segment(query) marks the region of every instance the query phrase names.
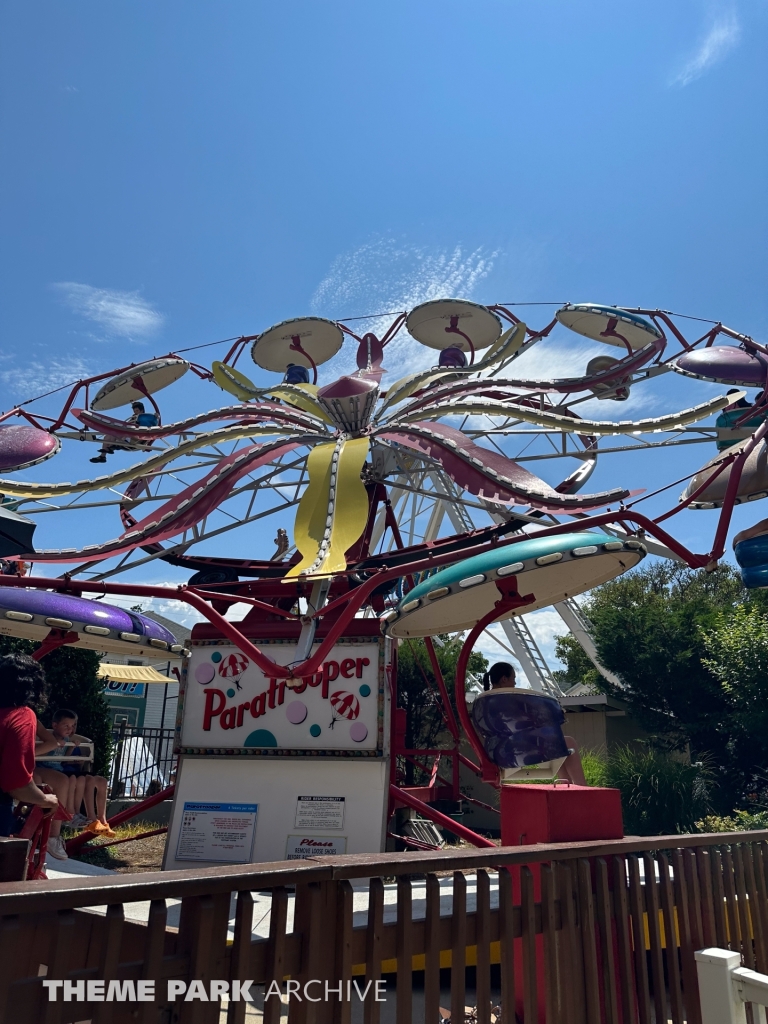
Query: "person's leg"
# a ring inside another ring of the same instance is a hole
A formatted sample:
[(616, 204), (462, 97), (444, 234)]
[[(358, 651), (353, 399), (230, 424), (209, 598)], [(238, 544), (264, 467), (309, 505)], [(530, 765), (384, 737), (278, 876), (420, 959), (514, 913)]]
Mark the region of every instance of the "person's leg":
[(0, 836), (5, 837), (11, 836), (15, 832), (17, 825), (17, 820), (13, 813), (13, 801), (9, 796), (6, 800), (4, 793), (0, 802)]
[(95, 806), (96, 816), (102, 823), (107, 824), (107, 819), (106, 814), (108, 787), (108, 783), (105, 778), (97, 776), (93, 776), (95, 787)]
[(66, 775), (69, 784), (68, 789), (67, 801), (65, 805), (68, 812), (73, 815), (76, 813), (76, 794), (77, 780), (76, 776), (70, 775)]
[[(69, 810), (68, 802), (70, 798), (70, 779), (61, 772), (48, 767), (37, 767), (34, 777), (37, 784), (47, 784), (53, 791), (62, 806)], [(59, 838), (63, 821), (54, 819), (51, 823), (50, 832), (51, 838)]]
[(575, 785), (586, 786), (586, 780), (584, 774), (578, 746), (574, 738), (567, 735), (563, 737), (570, 752), (568, 756), (558, 772), (558, 778), (565, 779)]
[[(68, 809), (67, 801), (70, 797), (72, 780), (61, 772), (51, 768), (37, 767), (34, 776), (34, 781), (39, 785), (48, 784), (58, 798), (61, 805)], [(59, 860), (67, 860), (68, 856), (60, 835), (63, 821), (55, 819), (50, 822), (49, 838), (47, 844), (47, 853)]]
[[(74, 777), (74, 801), (73, 799), (74, 808), (73, 813), (80, 813), (85, 800), (85, 796), (87, 776), (82, 775)], [(86, 804), (85, 816), (88, 817), (87, 805)]]

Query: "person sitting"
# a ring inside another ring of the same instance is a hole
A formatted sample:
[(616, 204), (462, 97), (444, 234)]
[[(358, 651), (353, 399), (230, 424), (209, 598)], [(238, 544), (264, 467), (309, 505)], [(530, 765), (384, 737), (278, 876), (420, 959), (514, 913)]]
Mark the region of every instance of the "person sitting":
[(55, 794), (46, 794), (34, 783), (37, 717), (31, 705), (41, 706), (45, 702), (46, 686), (44, 671), (38, 662), (26, 655), (14, 653), (0, 657), (0, 836), (11, 836), (16, 830), (16, 820), (13, 813), (13, 800), (38, 806), (48, 813), (56, 812), (58, 800)]
[(753, 539), (768, 534), (768, 519), (764, 519), (740, 532), (735, 535), (732, 543), (734, 548), (743, 541)]
[[(155, 412), (147, 413), (143, 402), (137, 401), (131, 404), (132, 414), (125, 422), (130, 425), (142, 427), (154, 427), (159, 425), (159, 416)], [(126, 450), (126, 445), (118, 443), (119, 439), (111, 435), (105, 435), (100, 449), (96, 456), (89, 460), (93, 463), (106, 463), (106, 456), (113, 453), (117, 450)], [(144, 446), (148, 446), (152, 442), (141, 442)]]
[[(38, 764), (35, 777), (52, 788), (66, 808), (74, 816), (73, 822), (76, 826), (85, 825), (85, 830), (108, 836), (115, 836), (106, 821), (107, 779), (81, 772), (78, 763), (63, 761)], [(89, 739), (76, 733), (78, 717), (76, 712), (66, 709), (59, 709), (54, 713), (51, 732), (59, 745), (50, 751), (51, 756), (72, 757), (81, 756), (79, 744), (92, 743)], [(67, 859), (67, 854), (60, 836), (62, 822), (53, 821), (47, 851), (57, 859)], [(85, 807), (85, 815), (78, 818), (81, 806)]]
[(310, 376), (308, 368), (299, 364), (288, 363), (285, 374), (283, 379), (283, 383), (297, 385), (309, 383)]
[(467, 360), (465, 354), (460, 348), (451, 346), (441, 351), (438, 362), (438, 366), (442, 368), (452, 368), (457, 369), (467, 367)]
[[(472, 718), (489, 758), (501, 768), (523, 767), (565, 757), (564, 761), (556, 776), (576, 785), (586, 785), (578, 747), (572, 736), (563, 736), (562, 725), (565, 715), (556, 699), (534, 691), (517, 687), (515, 670), (511, 664), (500, 662), (493, 665), (483, 678), (484, 692), (477, 697), (472, 706)], [(514, 691), (517, 700), (510, 702), (499, 698)]]
[[(716, 420), (716, 428), (734, 428), (739, 420), (743, 418), (750, 409), (757, 409), (757, 405), (752, 404), (742, 397), (742, 398), (722, 411)], [(768, 409), (758, 409), (754, 415), (739, 423), (737, 429), (744, 429), (753, 431), (762, 424), (768, 413)], [(738, 443), (739, 438), (732, 440), (723, 438), (717, 440), (716, 445), (718, 451), (723, 451)], [(740, 393), (739, 389), (734, 388), (727, 391), (728, 395)], [(756, 397), (756, 403), (762, 398), (762, 392)]]

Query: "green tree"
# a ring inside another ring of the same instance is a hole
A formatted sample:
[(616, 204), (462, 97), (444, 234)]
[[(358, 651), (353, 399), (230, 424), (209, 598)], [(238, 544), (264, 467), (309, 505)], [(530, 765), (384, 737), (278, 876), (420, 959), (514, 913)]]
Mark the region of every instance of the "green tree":
[(630, 712), (651, 734), (657, 748), (684, 749), (688, 744), (695, 761), (708, 754), (716, 767), (718, 787), (712, 797), (729, 812), (753, 784), (754, 763), (748, 750), (736, 741), (733, 705), (720, 680), (705, 662), (704, 634), (734, 615), (736, 609), (753, 599), (742, 587), (738, 574), (729, 566), (719, 566), (714, 572), (694, 571), (675, 563), (663, 562), (648, 565), (595, 589), (584, 604), (585, 611), (594, 626), (593, 636), (600, 661), (622, 679), (622, 687), (614, 686), (593, 669), (572, 637), (558, 638), (557, 651), (566, 664), (564, 681), (586, 683), (599, 691), (614, 694), (627, 704)]
[(734, 721), (745, 731), (756, 734), (764, 748), (768, 748), (768, 617), (759, 608), (752, 606), (739, 606), (731, 616), (719, 615), (713, 628), (700, 630), (707, 657), (702, 659), (703, 663), (720, 682), (725, 698), (731, 707)]
[[(406, 711), (405, 745), (409, 749), (435, 749), (440, 737), (446, 726), (443, 704), (440, 697), (424, 639), (404, 640), (399, 646), (397, 656), (398, 707)], [(463, 645), (461, 641), (448, 635), (441, 635), (433, 639), (437, 660), (448, 690), (453, 709), (456, 714), (455, 678), (457, 662)], [(474, 651), (469, 658), (469, 673), (481, 674), (486, 670), (487, 662), (480, 652)], [(413, 764), (406, 763), (406, 777), (409, 784), (419, 780)]]
[[(60, 707), (72, 709), (79, 714), (78, 731), (92, 739), (95, 745), (94, 772), (104, 776), (108, 771), (112, 742), (112, 731), (108, 705), (103, 693), (103, 683), (97, 675), (99, 662), (98, 654), (88, 650), (63, 646), (46, 655), (41, 663), (45, 671), (48, 688), (47, 709), (35, 708), (45, 725), (50, 725), (52, 714)], [(38, 646), (35, 642), (12, 637), (0, 636), (0, 655), (15, 651), (31, 655)]]

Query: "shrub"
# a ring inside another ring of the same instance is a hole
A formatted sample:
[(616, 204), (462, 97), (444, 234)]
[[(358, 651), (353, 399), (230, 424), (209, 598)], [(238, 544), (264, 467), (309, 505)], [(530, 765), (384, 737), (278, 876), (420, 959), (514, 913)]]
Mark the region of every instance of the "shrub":
[(709, 791), (713, 772), (709, 762), (685, 763), (664, 752), (627, 746), (615, 749), (606, 754), (586, 752), (581, 755), (588, 784), (609, 786), (620, 789), (625, 830), (628, 834), (647, 835), (670, 834), (693, 831), (698, 820), (702, 819), (710, 809)]
[(729, 832), (768, 829), (768, 811), (751, 812), (744, 810), (735, 810), (731, 816), (708, 815), (695, 823), (696, 831), (705, 833), (714, 832)]

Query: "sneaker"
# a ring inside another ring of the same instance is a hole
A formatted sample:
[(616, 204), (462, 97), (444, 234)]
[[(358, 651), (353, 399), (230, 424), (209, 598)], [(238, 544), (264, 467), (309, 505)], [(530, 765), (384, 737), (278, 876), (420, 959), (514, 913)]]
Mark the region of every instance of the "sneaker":
[(89, 819), (81, 813), (76, 813), (68, 823), (65, 823), (65, 827), (69, 827), (70, 829), (79, 830), (88, 824)]
[(62, 840), (60, 837), (49, 837), (47, 844), (47, 851), (53, 858), (60, 860), (67, 860), (68, 856)]
[(90, 461), (92, 463), (104, 463), (107, 461), (105, 455), (98, 455), (98, 456), (91, 458)]

